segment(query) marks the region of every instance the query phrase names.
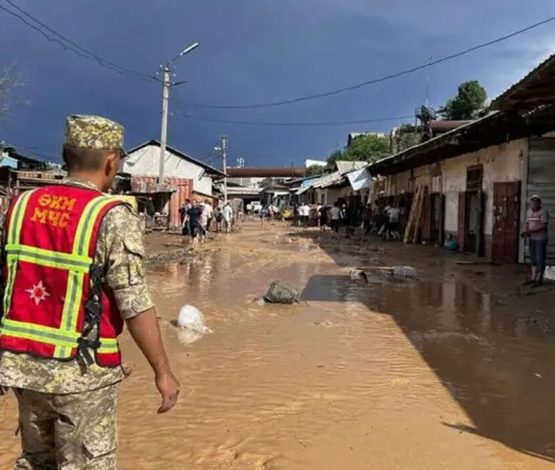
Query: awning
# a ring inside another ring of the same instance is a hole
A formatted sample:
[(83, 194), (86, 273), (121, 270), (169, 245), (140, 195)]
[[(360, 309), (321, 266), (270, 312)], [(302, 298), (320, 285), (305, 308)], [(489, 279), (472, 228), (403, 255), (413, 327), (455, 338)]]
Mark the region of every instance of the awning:
[(346, 175), (350, 183), (353, 190), (356, 191), (367, 188), (371, 188), (373, 184), (372, 178), (370, 174), (366, 168), (362, 169), (351, 172)]

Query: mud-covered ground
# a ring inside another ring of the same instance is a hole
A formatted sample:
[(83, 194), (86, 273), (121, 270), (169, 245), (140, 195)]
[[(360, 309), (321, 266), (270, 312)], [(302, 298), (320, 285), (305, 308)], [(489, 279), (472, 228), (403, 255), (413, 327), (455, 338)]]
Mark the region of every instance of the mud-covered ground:
[[(297, 232), (282, 223), (263, 226), (249, 221), (237, 235), (219, 237), (193, 253), (179, 236), (158, 234), (146, 236), (151, 288), (159, 308), (165, 342), (183, 389), (178, 407), (168, 415), (156, 416), (157, 399), (150, 371), (126, 333), (122, 340), (124, 355), (135, 372), (120, 388), (120, 469), (338, 469), (552, 469), (555, 456), (555, 436), (552, 424), (555, 413), (555, 343), (552, 308), (554, 289), (551, 284), (536, 290), (520, 287), (526, 271), (522, 267), (456, 263), (472, 260), (431, 247), (417, 247), (352, 236), (348, 238), (312, 230)], [(14, 397), (0, 398), (0, 468), (8, 468), (18, 451)], [(170, 325), (181, 305), (189, 303), (201, 309), (214, 333), (191, 344), (189, 336)], [(260, 305), (252, 300), (264, 293), (272, 280), (281, 280), (302, 291), (302, 302), (296, 305)], [(371, 273), (367, 282), (351, 279), (348, 268), (355, 267), (370, 271), (373, 266), (408, 265), (417, 269), (416, 279), (398, 279)]]

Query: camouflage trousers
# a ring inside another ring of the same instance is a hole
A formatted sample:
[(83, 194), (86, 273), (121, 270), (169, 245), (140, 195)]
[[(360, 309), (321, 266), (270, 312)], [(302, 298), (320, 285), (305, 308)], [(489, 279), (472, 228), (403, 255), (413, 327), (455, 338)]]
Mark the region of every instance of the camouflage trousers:
[(21, 389), (15, 389), (19, 407), (19, 419), (22, 442), (22, 454), (15, 466), (15, 470), (115, 470), (117, 441), (116, 424), (116, 384), (97, 390), (65, 395), (47, 394)]

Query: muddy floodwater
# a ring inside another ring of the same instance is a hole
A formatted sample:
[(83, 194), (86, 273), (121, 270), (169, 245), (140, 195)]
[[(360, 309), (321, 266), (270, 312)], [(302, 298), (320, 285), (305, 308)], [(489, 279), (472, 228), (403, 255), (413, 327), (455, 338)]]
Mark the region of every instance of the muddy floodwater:
[[(198, 255), (187, 255), (179, 262), (170, 261), (149, 267), (149, 279), (162, 321), (163, 334), (182, 392), (177, 408), (167, 415), (156, 416), (158, 401), (149, 369), (126, 333), (122, 339), (125, 361), (133, 367), (133, 374), (119, 389), (120, 470), (143, 469), (303, 469), (328, 470), (387, 469), (555, 469), (555, 339), (551, 316), (555, 291), (549, 285), (537, 291), (521, 289), (522, 268), (455, 263), (462, 258), (431, 247), (415, 247), (369, 239), (361, 243), (357, 237), (339, 238), (313, 230), (299, 234), (283, 223), (264, 226), (249, 221), (240, 233), (210, 244)], [(0, 399), (0, 469), (9, 469), (20, 448), (16, 430), (15, 401), (11, 395)], [(185, 302), (202, 309), (212, 333), (193, 343), (170, 323)], [(253, 301), (265, 291), (272, 280), (282, 280), (303, 292), (299, 305), (261, 305)], [(350, 278), (348, 267), (366, 268), (393, 264), (414, 266), (418, 277), (398, 280), (381, 274), (369, 275), (368, 283)]]

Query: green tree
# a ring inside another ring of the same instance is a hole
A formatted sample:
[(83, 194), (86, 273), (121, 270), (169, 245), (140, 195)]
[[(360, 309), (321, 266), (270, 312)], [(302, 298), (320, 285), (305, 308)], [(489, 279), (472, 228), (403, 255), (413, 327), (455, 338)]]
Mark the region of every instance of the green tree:
[(369, 135), (362, 135), (354, 139), (349, 147), (344, 151), (347, 157), (346, 160), (355, 161), (362, 161), (373, 162), (390, 154), (390, 144), (389, 139), (380, 135), (371, 134)]
[(418, 130), (414, 125), (404, 124), (395, 132), (392, 138), (392, 153), (397, 153), (405, 150), (413, 146), (417, 145), (421, 143), (421, 135)]
[(352, 141), (350, 146), (341, 151), (336, 151), (332, 153), (328, 159), (328, 163), (331, 164), (338, 160), (349, 161), (361, 161), (374, 162), (390, 154), (390, 144), (389, 139), (384, 136), (373, 134), (366, 135), (361, 135), (357, 137)]
[(326, 167), (319, 165), (312, 165), (307, 168), (306, 172), (306, 176), (317, 176), (321, 175), (325, 173)]
[(484, 107), (487, 99), (487, 95), (486, 91), (477, 80), (473, 80), (462, 83), (459, 87), (457, 96), (448, 100), (446, 104), (438, 110), (438, 114), (444, 118), (450, 120), (467, 120), (476, 118)]

